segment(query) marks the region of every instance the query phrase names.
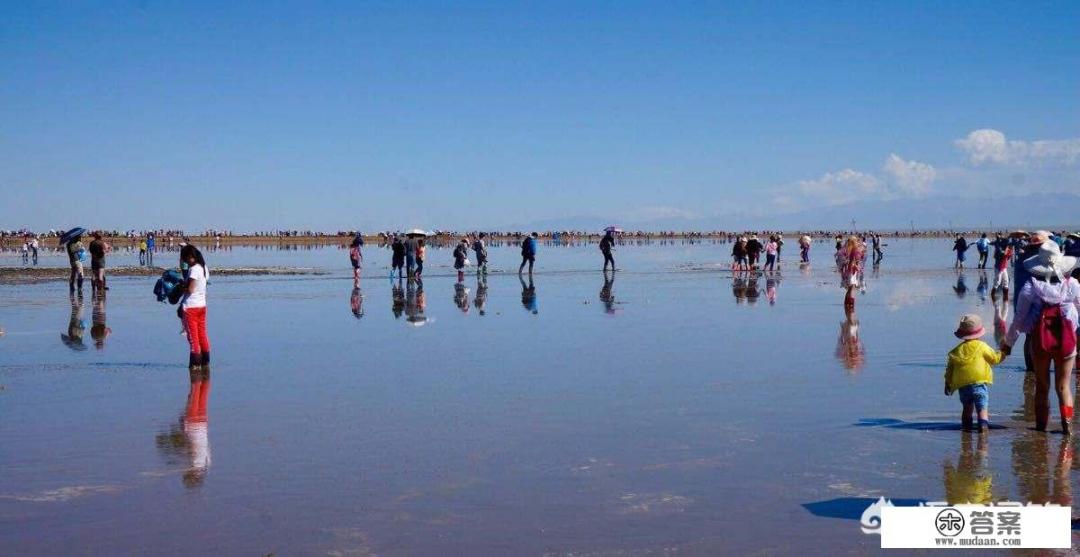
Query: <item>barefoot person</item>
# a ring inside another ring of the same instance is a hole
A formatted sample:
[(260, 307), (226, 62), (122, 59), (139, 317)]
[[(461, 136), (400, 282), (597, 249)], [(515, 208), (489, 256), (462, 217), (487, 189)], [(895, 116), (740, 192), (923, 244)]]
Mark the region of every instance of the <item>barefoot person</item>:
[(94, 239), (89, 246), (89, 252), (91, 257), (92, 277), (92, 288), (94, 291), (103, 292), (107, 290), (105, 275), (105, 258), (107, 250), (107, 245), (103, 240), (100, 231), (93, 234)]
[(837, 267), (841, 277), (841, 285), (846, 291), (844, 302), (845, 307), (854, 307), (855, 303), (854, 294), (855, 289), (859, 287), (862, 276), (863, 266), (866, 253), (865, 246), (857, 236), (850, 236), (838, 252), (836, 256)]
[(1069, 274), (1077, 265), (1077, 258), (1062, 255), (1056, 242), (1042, 241), (1037, 254), (1024, 260), (1023, 264), (1030, 276), (1017, 295), (1017, 307), (1001, 351), (1008, 355), (1021, 333), (1027, 333), (1030, 341), (1036, 383), (1035, 400), (1036, 430), (1045, 431), (1049, 417), (1049, 369), (1052, 362), (1055, 369), (1055, 388), (1058, 399), (1062, 429), (1066, 435), (1070, 434), (1074, 406), (1071, 379), (1075, 361), (1077, 340), (1076, 327), (1080, 313), (1080, 283)]
[(361, 275), (362, 253), (361, 248), (363, 245), (363, 237), (358, 233), (350, 245), (349, 252), (350, 263), (353, 270), (354, 288), (359, 286)]
[(63, 246), (69, 258), (70, 271), (69, 282), (69, 294), (75, 294), (77, 285), (79, 295), (82, 295), (83, 284), (84, 280), (84, 271), (82, 259), (85, 252), (83, 245), (80, 240), (82, 234), (76, 234)]
[(210, 345), (207, 334), (206, 325), (207, 301), (206, 290), (209, 274), (204, 258), (200, 251), (191, 244), (187, 244), (181, 249), (180, 260), (188, 266), (187, 282), (184, 296), (181, 303), (181, 308), (190, 347), (189, 362), (189, 369), (209, 368), (210, 360)]

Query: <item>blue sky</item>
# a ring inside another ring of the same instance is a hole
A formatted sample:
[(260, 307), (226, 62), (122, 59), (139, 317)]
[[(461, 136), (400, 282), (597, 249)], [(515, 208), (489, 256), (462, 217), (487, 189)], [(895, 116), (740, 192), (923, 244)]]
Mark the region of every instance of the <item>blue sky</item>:
[(0, 228), (209, 226), (247, 230), (286, 227), (318, 228), (489, 227), (582, 214), (634, 222), (658, 216), (705, 216), (740, 211), (775, 211), (877, 198), (999, 194), (1017, 186), (1045, 191), (1080, 186), (1080, 3), (752, 2), (744, 5), (694, 2), (447, 3), (141, 2), (8, 3), (0, 22)]

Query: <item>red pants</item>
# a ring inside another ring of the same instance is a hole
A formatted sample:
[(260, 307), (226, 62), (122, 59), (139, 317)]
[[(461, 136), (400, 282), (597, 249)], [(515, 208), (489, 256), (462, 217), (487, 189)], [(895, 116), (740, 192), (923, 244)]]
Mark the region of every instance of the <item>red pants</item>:
[(191, 354), (200, 354), (210, 351), (210, 344), (207, 336), (206, 327), (206, 307), (188, 308), (184, 309), (183, 317), (188, 339), (190, 344), (190, 350)]

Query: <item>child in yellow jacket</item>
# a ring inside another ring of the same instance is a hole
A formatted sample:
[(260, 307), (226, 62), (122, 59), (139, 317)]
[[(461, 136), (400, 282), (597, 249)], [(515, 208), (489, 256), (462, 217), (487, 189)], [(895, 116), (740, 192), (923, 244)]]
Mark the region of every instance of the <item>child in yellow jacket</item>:
[(986, 432), (989, 428), (988, 412), (989, 388), (993, 381), (992, 366), (1000, 363), (1006, 357), (1001, 351), (995, 350), (979, 339), (986, 333), (979, 315), (969, 314), (962, 317), (958, 328), (954, 334), (963, 341), (949, 352), (945, 374), (945, 396), (951, 396), (954, 391), (959, 391), (959, 397), (962, 404), (962, 423), (965, 430), (970, 430), (973, 424), (972, 411), (978, 412), (979, 429)]

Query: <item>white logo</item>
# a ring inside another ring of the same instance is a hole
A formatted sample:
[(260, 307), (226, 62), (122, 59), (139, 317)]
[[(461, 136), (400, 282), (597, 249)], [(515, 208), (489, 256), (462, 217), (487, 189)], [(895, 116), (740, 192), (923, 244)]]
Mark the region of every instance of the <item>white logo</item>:
[(876, 534), (880, 535), (882, 509), (885, 507), (894, 507), (893, 503), (882, 496), (875, 502), (867, 507), (861, 516), (861, 529), (864, 534)]

